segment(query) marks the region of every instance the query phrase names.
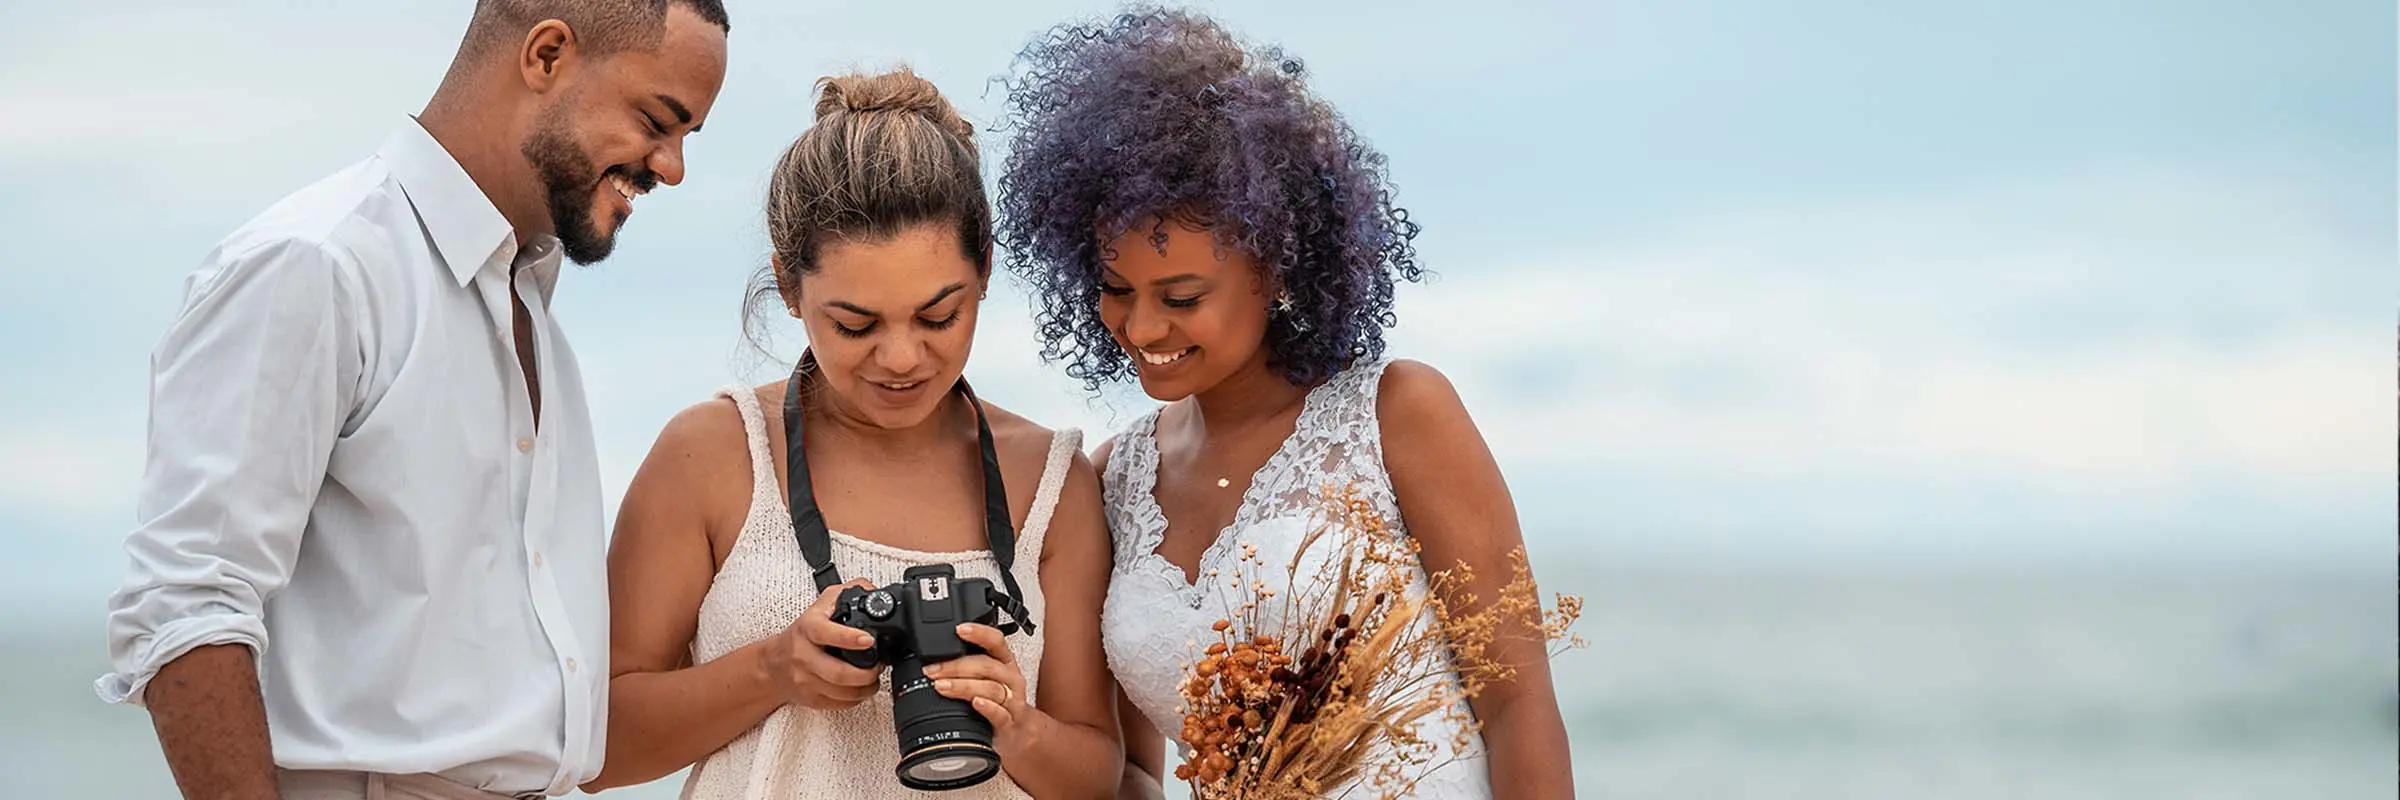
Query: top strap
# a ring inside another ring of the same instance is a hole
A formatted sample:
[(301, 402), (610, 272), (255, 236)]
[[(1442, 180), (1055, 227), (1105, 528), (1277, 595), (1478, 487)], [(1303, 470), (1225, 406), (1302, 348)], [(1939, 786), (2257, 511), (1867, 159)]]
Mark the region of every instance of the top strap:
[(1019, 558), (1031, 558), (1038, 563), (1049, 525), (1053, 519), (1074, 457), (1080, 452), (1082, 439), (1081, 430), (1069, 428), (1054, 433), (1044, 469), (1018, 544)]
[[(812, 352), (805, 350), (786, 388), (784, 425), (787, 443), (787, 506), (791, 512), (796, 540), (806, 561), (817, 564), (812, 574), (820, 593), (842, 582), (831, 552), (830, 532), (813, 494), (804, 447), (802, 395), (817, 365)], [(993, 435), (982, 406), (962, 377), (955, 385), (976, 418), (984, 482), (987, 542), (1008, 596), (1000, 604), (1011, 619), (998, 627), (1004, 634), (1018, 632), (1033, 633), (1036, 625), (1028, 617), (1019, 586), (1013, 574), (1016, 541)]]
[(754, 503), (759, 498), (771, 498), (778, 494), (777, 478), (773, 463), (770, 434), (761, 406), (752, 388), (736, 385), (729, 385), (719, 390), (719, 394), (732, 400), (736, 405), (742, 419), (754, 478)]

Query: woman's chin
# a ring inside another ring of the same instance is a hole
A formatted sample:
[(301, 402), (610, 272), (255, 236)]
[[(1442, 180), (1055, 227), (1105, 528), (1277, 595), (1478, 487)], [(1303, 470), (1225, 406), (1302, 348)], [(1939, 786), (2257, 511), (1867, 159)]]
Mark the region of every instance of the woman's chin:
[(1189, 396), (1192, 392), (1176, 387), (1162, 387), (1145, 380), (1141, 382), (1145, 394), (1154, 400), (1164, 403), (1172, 403)]
[(894, 431), (911, 429), (926, 423), (939, 407), (938, 397), (934, 402), (901, 406), (886, 405), (869, 402), (857, 404), (853, 412), (866, 423), (876, 428)]
[(1203, 387), (1199, 373), (1206, 365), (1200, 362), (1198, 352), (1193, 352), (1168, 364), (1156, 365), (1139, 362), (1135, 364), (1136, 376), (1145, 393), (1156, 401), (1173, 402), (1194, 394)]
[(1155, 400), (1162, 402), (1174, 402), (1194, 393), (1190, 382), (1179, 375), (1157, 375), (1146, 369), (1137, 366), (1136, 378), (1145, 394)]

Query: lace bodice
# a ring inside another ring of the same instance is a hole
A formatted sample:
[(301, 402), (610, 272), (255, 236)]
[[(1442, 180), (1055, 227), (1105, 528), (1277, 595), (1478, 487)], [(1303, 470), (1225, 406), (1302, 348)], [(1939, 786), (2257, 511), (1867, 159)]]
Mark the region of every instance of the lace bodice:
[[(1182, 711), (1178, 687), (1202, 643), (1216, 639), (1209, 627), (1239, 602), (1226, 582), (1243, 543), (1257, 547), (1269, 584), (1277, 583), (1283, 566), (1307, 558), (1296, 572), (1303, 580), (1317, 571), (1307, 565), (1330, 554), (1296, 552), (1328, 483), (1353, 485), (1392, 524), (1405, 530), (1382, 455), (1377, 395), (1386, 362), (1377, 361), (1346, 370), (1307, 393), (1292, 433), (1255, 473), (1231, 521), (1201, 555), (1194, 582), (1187, 582), (1183, 570), (1155, 552), (1169, 525), (1155, 495), (1159, 461), (1156, 410), (1131, 424), (1116, 440), (1102, 477), (1107, 519), (1115, 545), (1112, 578), (1103, 612), (1103, 639), (1110, 667), (1129, 697), (1169, 743), (1176, 742)], [(1482, 758), (1470, 755), (1434, 773), (1419, 786), (1419, 796), (1450, 798), (1489, 797), (1488, 779)], [(1431, 741), (1449, 741), (1450, 729), (1436, 721), (1424, 732)], [(1480, 737), (1470, 737), (1470, 752), (1481, 753)], [(1274, 586), (1282, 597), (1298, 594), (1287, 587)]]

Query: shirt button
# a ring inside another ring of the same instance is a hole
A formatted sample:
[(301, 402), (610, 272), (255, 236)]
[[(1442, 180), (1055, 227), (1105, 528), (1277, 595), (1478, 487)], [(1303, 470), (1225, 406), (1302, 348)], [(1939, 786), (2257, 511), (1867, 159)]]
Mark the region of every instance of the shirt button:
[(566, 668), (569, 673), (573, 673), (577, 671), (578, 667), (578, 661), (570, 656), (564, 663)]
[(534, 552), (531, 557), (531, 562), (534, 567), (539, 568), (543, 566), (544, 562), (542, 554), (538, 552)]
[(530, 437), (522, 437), (516, 440), (516, 446), (519, 451), (523, 453), (530, 453), (534, 445), (534, 439)]

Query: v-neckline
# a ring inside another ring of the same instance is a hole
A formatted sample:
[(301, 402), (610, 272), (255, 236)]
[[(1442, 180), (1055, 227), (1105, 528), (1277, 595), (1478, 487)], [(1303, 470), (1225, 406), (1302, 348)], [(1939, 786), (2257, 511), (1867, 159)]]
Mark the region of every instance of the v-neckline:
[(1154, 539), (1145, 547), (1141, 557), (1155, 561), (1162, 572), (1170, 573), (1179, 591), (1188, 600), (1199, 592), (1199, 584), (1210, 562), (1230, 539), (1227, 535), (1244, 521), (1244, 513), (1256, 499), (1263, 477), (1271, 475), (1288, 460), (1310, 414), (1320, 404), (1320, 395), (1340, 379), (1343, 373), (1338, 373), (1305, 392), (1291, 430), (1250, 477), (1230, 519), (1219, 529), (1188, 572), (1158, 551), (1172, 523), (1156, 496), (1163, 459), (1157, 433), (1159, 421), (1164, 416), (1164, 406), (1149, 416), (1147, 434), (1149, 463), (1143, 466), (1144, 484), (1137, 493), (1160, 522)]

